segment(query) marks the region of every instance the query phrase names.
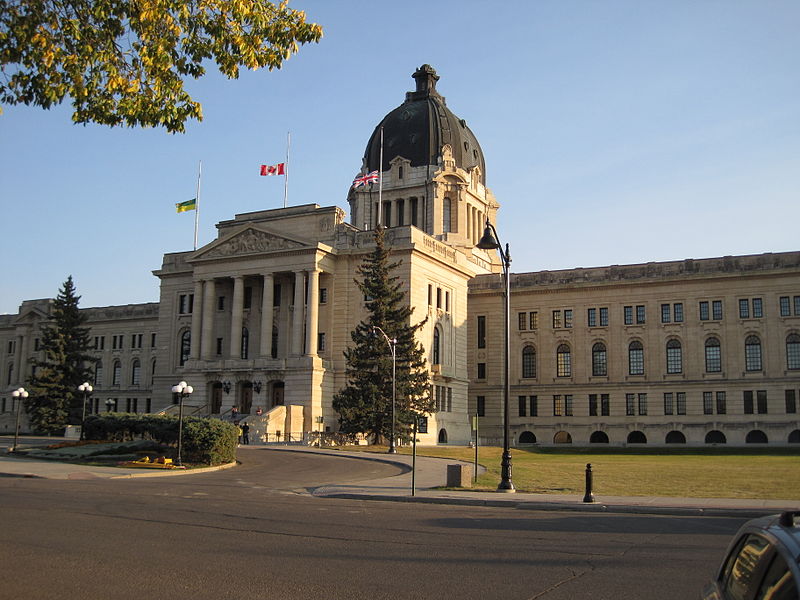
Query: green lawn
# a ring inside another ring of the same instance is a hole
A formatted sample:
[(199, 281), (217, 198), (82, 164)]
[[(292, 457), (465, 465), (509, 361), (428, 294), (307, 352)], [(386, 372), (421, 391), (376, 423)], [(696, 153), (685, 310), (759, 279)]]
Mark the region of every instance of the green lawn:
[[(512, 480), (518, 491), (535, 493), (584, 494), (586, 464), (591, 462), (594, 475), (594, 493), (598, 496), (663, 496), (777, 499), (800, 499), (800, 449), (664, 449), (640, 450), (607, 448), (602, 450), (576, 448), (568, 449), (535, 448), (512, 450)], [(500, 479), (500, 462), (502, 449), (498, 447), (479, 448), (479, 463), (489, 470), (479, 477), (475, 490), (495, 490)], [(470, 462), (474, 461), (474, 449), (463, 447), (417, 447), (418, 455), (457, 459)], [(385, 447), (359, 447), (358, 450), (385, 452)], [(398, 451), (410, 455), (411, 449), (403, 447)]]

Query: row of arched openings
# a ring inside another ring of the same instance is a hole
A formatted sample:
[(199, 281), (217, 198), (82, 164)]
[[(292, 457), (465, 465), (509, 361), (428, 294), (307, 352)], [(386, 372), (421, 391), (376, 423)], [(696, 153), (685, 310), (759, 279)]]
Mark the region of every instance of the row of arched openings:
[[(768, 435), (760, 430), (751, 430), (746, 436), (745, 443), (764, 444), (769, 443)], [(707, 433), (704, 440), (706, 444), (724, 444), (728, 442), (724, 433), (718, 430), (712, 430)], [(627, 444), (648, 444), (647, 436), (641, 431), (637, 430), (628, 433), (626, 440)], [(682, 432), (674, 430), (666, 434), (664, 441), (667, 444), (685, 444), (687, 440)], [(553, 437), (553, 444), (572, 444), (572, 439), (571, 433), (564, 431), (559, 431)], [(589, 441), (592, 444), (606, 444), (610, 442), (608, 435), (602, 431), (596, 431), (591, 434)], [(518, 441), (520, 445), (537, 443), (536, 435), (530, 431), (524, 431), (519, 436)], [(800, 430), (794, 430), (788, 435), (787, 443), (800, 443)]]

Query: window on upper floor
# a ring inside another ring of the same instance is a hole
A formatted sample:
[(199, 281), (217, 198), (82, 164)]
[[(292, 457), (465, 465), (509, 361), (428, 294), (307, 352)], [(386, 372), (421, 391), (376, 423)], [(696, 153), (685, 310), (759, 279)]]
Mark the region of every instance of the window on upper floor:
[(672, 339), (667, 342), (666, 347), (667, 371), (668, 374), (676, 374), (682, 372), (682, 349), (680, 341)]
[(522, 378), (537, 378), (536, 359), (536, 349), (532, 346), (525, 346), (522, 351)]
[(705, 368), (706, 372), (711, 373), (721, 372), (721, 348), (719, 339), (710, 336), (705, 342)]
[(141, 370), (141, 365), (139, 360), (134, 360), (131, 367), (131, 383), (133, 386), (137, 386), (140, 384)]
[(191, 334), (190, 330), (186, 330), (181, 334), (180, 339), (180, 343), (179, 366), (183, 366), (188, 360), (190, 355), (191, 341)]
[(477, 318), (477, 348), (486, 348), (486, 317), (480, 314)]
[(432, 356), (432, 364), (441, 364), (441, 334), (439, 328), (435, 326), (433, 333)]
[(800, 335), (796, 334), (789, 334), (786, 339), (786, 348), (787, 370), (795, 370), (800, 369)]
[(639, 341), (633, 341), (629, 343), (628, 351), (629, 373), (631, 375), (644, 375), (644, 357), (643, 344)]
[(571, 377), (571, 354), (570, 347), (566, 344), (560, 344), (557, 349), (557, 377)]
[(762, 352), (760, 339), (754, 335), (750, 335), (745, 340), (745, 365), (746, 371), (762, 371)]
[(624, 306), (624, 325), (633, 325), (633, 306)]
[(592, 348), (592, 376), (605, 376), (608, 374), (607, 353), (606, 346), (601, 342), (596, 342)]

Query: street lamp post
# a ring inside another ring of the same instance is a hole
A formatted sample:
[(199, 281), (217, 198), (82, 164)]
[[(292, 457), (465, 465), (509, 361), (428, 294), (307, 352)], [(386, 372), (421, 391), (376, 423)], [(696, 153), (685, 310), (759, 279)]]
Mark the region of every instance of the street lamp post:
[(82, 414), (80, 439), (82, 442), (85, 438), (84, 432), (85, 424), (86, 407), (88, 396), (92, 393), (93, 389), (92, 385), (87, 382), (85, 382), (78, 386), (78, 391), (83, 394), (83, 399)]
[(381, 333), (385, 339), (392, 355), (392, 400), (391, 413), (392, 423), (390, 441), (388, 452), (393, 454), (397, 452), (395, 444), (396, 414), (395, 416), (396, 393), (396, 350), (397, 338), (389, 338), (387, 334), (378, 326), (373, 326), (373, 331), (377, 331)]
[(18, 446), (18, 442), (20, 423), (20, 410), (22, 402), (30, 395), (24, 388), (20, 387), (12, 392), (12, 396), (15, 400), (17, 405), (16, 408), (16, 422), (14, 444), (10, 451), (15, 452)]
[(183, 409), (183, 400), (193, 393), (193, 387), (189, 385), (184, 381), (182, 381), (171, 388), (173, 393), (178, 395), (179, 399), (179, 424), (176, 463), (177, 466), (182, 466), (181, 452), (182, 446), (182, 431)]
[(512, 482), (512, 462), (509, 445), (509, 435), (510, 431), (509, 418), (509, 407), (510, 385), (509, 372), (510, 350), (510, 255), (508, 243), (504, 252), (495, 228), (487, 219), (483, 235), (477, 245), (478, 248), (489, 250), (497, 249), (500, 255), (503, 266), (505, 294), (504, 311), (505, 321), (504, 350), (504, 379), (503, 410), (504, 424), (503, 451), (501, 463), (501, 481), (498, 487), (499, 492), (514, 492), (515, 488)]
[(111, 413), (111, 409), (114, 404), (114, 400), (113, 400), (109, 398), (105, 402), (105, 404), (107, 408), (107, 412)]

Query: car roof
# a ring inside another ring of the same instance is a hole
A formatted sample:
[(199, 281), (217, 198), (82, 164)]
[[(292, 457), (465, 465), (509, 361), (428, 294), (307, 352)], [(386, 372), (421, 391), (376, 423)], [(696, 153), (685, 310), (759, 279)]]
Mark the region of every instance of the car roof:
[(749, 521), (741, 528), (740, 533), (758, 533), (775, 539), (782, 547), (795, 564), (800, 564), (800, 511), (786, 511), (778, 515), (773, 515), (759, 518)]

